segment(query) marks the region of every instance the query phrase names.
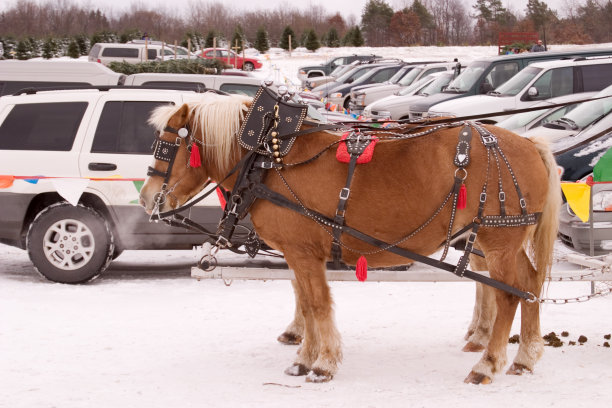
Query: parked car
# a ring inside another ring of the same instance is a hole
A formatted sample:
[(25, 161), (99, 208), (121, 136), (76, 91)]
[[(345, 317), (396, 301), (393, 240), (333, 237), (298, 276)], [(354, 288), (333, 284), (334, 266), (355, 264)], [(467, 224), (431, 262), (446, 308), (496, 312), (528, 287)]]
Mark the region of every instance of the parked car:
[(189, 51), (181, 47), (175, 47), (171, 45), (156, 41), (151, 42), (139, 41), (134, 41), (129, 43), (97, 43), (92, 46), (87, 59), (91, 62), (95, 62), (107, 65), (113, 62), (119, 62), (138, 63), (157, 60), (163, 57), (173, 57), (177, 54), (177, 58), (190, 58)]
[(305, 80), (304, 85), (305, 90), (311, 90), (317, 87), (326, 83), (336, 81), (336, 79), (340, 77), (360, 65), (376, 63), (380, 59), (371, 59), (367, 60), (356, 60), (348, 64), (344, 65), (337, 66), (329, 75), (323, 76), (317, 76), (311, 77)]
[(467, 97), (473, 95), (485, 94), (501, 85), (517, 73), (531, 64), (548, 60), (553, 60), (593, 56), (612, 55), (612, 48), (597, 49), (565, 52), (554, 52), (550, 51), (544, 52), (524, 53), (485, 58), (473, 61), (443, 92), (429, 97), (410, 107), (410, 119), (418, 119), (424, 116), (432, 106), (448, 100)]
[(372, 55), (358, 55), (354, 54), (354, 55), (335, 57), (330, 59), (321, 65), (303, 66), (298, 69), (298, 78), (301, 82), (302, 86), (306, 86), (306, 79), (311, 78), (330, 75), (330, 73), (340, 66), (349, 64), (354, 61), (359, 60), (369, 60), (382, 58), (380, 56)]
[(125, 85), (171, 89), (176, 89), (202, 91), (209, 89), (219, 90), (231, 94), (243, 94), (249, 96), (254, 97), (261, 84), (261, 80), (254, 77), (246, 77), (230, 75), (212, 75), (190, 74), (147, 73), (140, 73), (127, 76), (125, 80)]
[(457, 67), (458, 62), (435, 62), (426, 64), (408, 65), (402, 67), (394, 76), (384, 83), (364, 85), (353, 88), (351, 92), (349, 108), (352, 113), (361, 113), (366, 106), (387, 96), (392, 95), (398, 92), (403, 88), (412, 84), (420, 79), (433, 73), (456, 69), (457, 75), (460, 70), (460, 63)]
[(126, 76), (115, 72), (104, 66), (95, 62), (77, 61), (63, 61), (29, 60), (25, 61), (13, 60), (0, 61), (0, 96), (12, 94), (24, 88), (56, 88), (60, 87), (69, 88), (74, 88), (87, 86), (122, 85), (125, 80)]
[(203, 49), (199, 54), (200, 57), (206, 59), (216, 59), (229, 66), (232, 66), (237, 69), (241, 69), (247, 71), (252, 71), (255, 69), (259, 69), (263, 66), (262, 62), (258, 58), (248, 57), (244, 57), (230, 50), (215, 48)]
[(587, 255), (591, 255), (591, 234), (593, 243), (593, 251), (592, 255), (602, 255), (612, 253), (612, 185), (608, 183), (602, 184), (596, 183), (591, 186), (592, 192), (592, 214), (593, 228), (591, 229), (590, 222), (583, 222), (572, 210), (567, 202), (563, 204), (560, 212), (558, 237), (560, 242), (574, 251)]
[[(26, 249), (34, 265), (41, 274), (53, 281), (71, 283), (84, 282), (102, 273), (112, 259), (127, 249), (179, 248), (188, 249), (205, 241), (206, 237), (181, 228), (170, 227), (163, 223), (150, 223), (149, 218), (138, 204), (138, 195), (151, 160), (151, 147), (154, 130), (147, 122), (151, 109), (163, 104), (180, 104), (199, 99), (201, 94), (190, 91), (116, 88), (103, 91), (89, 90), (47, 91), (0, 98), (0, 175), (10, 175), (13, 184), (0, 190), (0, 242)], [(213, 195), (191, 209), (190, 217), (214, 231), (222, 213), (217, 196)]]
[(354, 81), (332, 88), (327, 94), (325, 102), (348, 109), (351, 99), (351, 90), (356, 87), (371, 84), (379, 84), (388, 80), (403, 67), (404, 63), (397, 63), (393, 64), (383, 64), (373, 68)]
[[(592, 137), (592, 136), (612, 127), (612, 84), (605, 89), (595, 95), (594, 98), (606, 97), (603, 99), (597, 99), (583, 103), (570, 112), (559, 118), (544, 125), (536, 134), (547, 139), (551, 145), (554, 152), (566, 149)], [(525, 136), (534, 135), (534, 131), (529, 131)]]
[(428, 75), (415, 83), (401, 90), (395, 95), (388, 96), (366, 106), (362, 114), (369, 119), (380, 120), (385, 119), (400, 120), (409, 118), (409, 112), (408, 107), (413, 103), (418, 102), (418, 100), (443, 91), (448, 84), (454, 77), (454, 71), (444, 71)]
[[(474, 114), (493, 114), (494, 112), (509, 111), (531, 107), (539, 101), (551, 98), (575, 93), (599, 91), (612, 84), (612, 56), (588, 59), (582, 58), (577, 59), (540, 62), (532, 64), (486, 95), (476, 95), (442, 102), (431, 107), (426, 116), (464, 116)], [(485, 123), (496, 123), (506, 117), (502, 114), (479, 119)]]

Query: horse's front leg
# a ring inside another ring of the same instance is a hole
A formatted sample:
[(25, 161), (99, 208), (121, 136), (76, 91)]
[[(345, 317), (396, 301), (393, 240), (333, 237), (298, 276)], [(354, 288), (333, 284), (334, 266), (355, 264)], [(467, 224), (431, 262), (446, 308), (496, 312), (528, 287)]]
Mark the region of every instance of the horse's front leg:
[(299, 299), (297, 284), (295, 280), (291, 281), (295, 297), (295, 308), (294, 317), (293, 321), (289, 324), (285, 330), (277, 339), (281, 343), (289, 345), (297, 345), (301, 343), (304, 335), (304, 318)]
[(325, 272), (325, 259), (313, 259), (312, 254), (308, 256), (300, 255), (303, 250), (298, 249), (294, 251), (287, 250), (283, 251), (288, 264), (295, 272), (297, 293), (304, 320), (304, 339), (293, 366), (284, 371), (290, 375), (304, 375), (308, 369), (306, 382), (326, 382), (331, 380), (337, 371), (342, 358), (341, 342), (340, 335), (335, 325), (333, 311), (333, 303)]

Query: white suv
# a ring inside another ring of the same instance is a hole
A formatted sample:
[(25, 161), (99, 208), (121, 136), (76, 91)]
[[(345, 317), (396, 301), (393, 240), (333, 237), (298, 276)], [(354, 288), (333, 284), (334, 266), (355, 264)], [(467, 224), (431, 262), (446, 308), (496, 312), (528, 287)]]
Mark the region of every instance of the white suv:
[[(543, 100), (576, 93), (600, 91), (612, 83), (612, 57), (594, 57), (589, 59), (579, 58), (571, 60), (558, 60), (535, 63), (528, 66), (486, 95), (477, 95), (451, 100), (434, 105), (428, 111), (428, 116), (460, 116), (478, 114), (485, 114), (527, 108)], [(506, 117), (503, 115), (487, 117), (480, 120), (487, 123), (496, 123)]]
[[(190, 248), (203, 242), (206, 236), (160, 223), (151, 223), (138, 202), (139, 191), (146, 176), (146, 168), (152, 163), (151, 150), (154, 130), (147, 124), (150, 111), (160, 104), (179, 104), (198, 99), (200, 94), (190, 91), (179, 91), (117, 88), (103, 91), (96, 89), (40, 92), (0, 97), (0, 206), (0, 242), (26, 249), (37, 270), (48, 279), (59, 282), (76, 283), (88, 281), (103, 272), (111, 260), (125, 249)], [(221, 214), (218, 198), (214, 195), (192, 209), (191, 217), (214, 231)]]

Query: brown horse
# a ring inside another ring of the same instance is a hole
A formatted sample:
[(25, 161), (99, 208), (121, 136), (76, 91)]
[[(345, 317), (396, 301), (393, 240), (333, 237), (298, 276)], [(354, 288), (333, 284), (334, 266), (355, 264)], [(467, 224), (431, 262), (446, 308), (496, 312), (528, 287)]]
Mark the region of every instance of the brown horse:
[[(450, 206), (444, 206), (436, 218), (431, 216), (452, 189), (456, 168), (454, 163), (460, 126), (437, 130), (426, 136), (400, 140), (379, 140), (371, 162), (356, 167), (346, 210), (346, 225), (387, 242), (401, 241), (397, 246), (421, 254), (431, 254), (438, 250), (446, 238), (451, 216)], [(537, 224), (501, 228), (481, 227), (476, 240), (486, 259), (477, 269), (487, 269), (492, 278), (536, 295), (540, 294), (545, 275), (550, 268), (560, 202), (559, 182), (553, 157), (545, 145), (498, 128), (486, 127), (497, 136), (499, 145), (512, 167), (513, 175), (488, 161), (488, 150), (476, 135), (471, 146), (471, 160), (466, 169), (467, 200), (465, 209), (456, 211), (453, 230), (457, 232), (476, 218), (483, 185), (488, 181), (488, 197), (499, 197), (499, 180), (504, 186), (519, 184), (529, 213), (541, 213)], [(281, 251), (295, 275), (296, 298), (303, 318), (304, 334), (302, 345), (292, 366), (285, 371), (288, 375), (306, 375), (306, 380), (316, 382), (330, 381), (336, 373), (342, 358), (340, 335), (334, 321), (332, 299), (325, 275), (326, 263), (331, 257), (332, 235), (328, 227), (291, 210), (260, 199), (250, 209), (251, 219), (259, 236), (271, 247)], [(150, 120), (161, 132), (160, 139), (172, 143), (181, 142), (167, 186), (169, 191), (159, 210), (164, 211), (178, 207), (198, 193), (205, 179), (222, 180), (229, 171), (247, 152), (239, 146), (236, 134), (252, 101), (245, 97), (206, 95), (201, 102), (175, 107), (158, 108)], [(317, 159), (302, 165), (267, 171), (265, 185), (292, 201), (332, 218), (337, 208), (339, 192), (346, 184), (347, 165), (336, 160), (335, 149), (329, 148)], [(464, 381), (474, 383), (488, 383), (505, 366), (507, 342), (519, 298), (495, 289), (497, 312), (485, 352)], [(544, 350), (540, 333), (539, 304), (521, 300), (521, 340), (518, 352), (507, 373), (517, 375), (532, 369)], [(361, 254), (366, 254), (369, 266), (378, 267), (406, 264), (409, 260), (344, 234), (342, 240), (342, 262), (354, 265)], [(308, 160), (338, 140), (338, 134), (320, 131), (299, 137), (283, 162), (289, 164)], [(189, 167), (187, 144), (167, 129), (189, 128), (197, 142), (202, 159), (202, 167)], [(150, 214), (155, 208), (155, 198), (162, 189), (163, 177), (153, 176), (148, 178), (141, 191), (141, 203)], [(521, 214), (518, 195), (509, 193), (504, 208), (508, 214)], [(500, 201), (489, 199), (484, 206), (484, 215), (499, 215)], [(153, 167), (161, 174), (167, 170), (168, 162), (156, 160)], [(429, 219), (430, 223), (412, 238), (401, 240)], [(236, 179), (234, 175), (222, 184), (230, 190)], [(531, 250), (532, 265), (526, 249)]]

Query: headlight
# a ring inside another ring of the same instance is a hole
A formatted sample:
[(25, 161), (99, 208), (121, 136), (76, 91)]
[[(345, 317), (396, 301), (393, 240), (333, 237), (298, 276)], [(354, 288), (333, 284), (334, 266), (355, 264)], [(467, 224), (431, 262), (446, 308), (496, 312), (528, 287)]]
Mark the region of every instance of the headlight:
[(299, 70), (298, 73), (298, 75), (306, 75), (306, 71), (304, 70)]
[(449, 112), (441, 112), (429, 111), (423, 113), (423, 117), (451, 117), (455, 116), (455, 115)]
[(593, 195), (593, 211), (612, 211), (612, 191), (602, 191)]
[(331, 98), (342, 98), (343, 96), (343, 94), (339, 92), (335, 93), (334, 93), (329, 96)]
[(365, 105), (365, 96), (367, 96), (363, 93), (356, 93), (354, 97), (354, 103), (357, 105)]

